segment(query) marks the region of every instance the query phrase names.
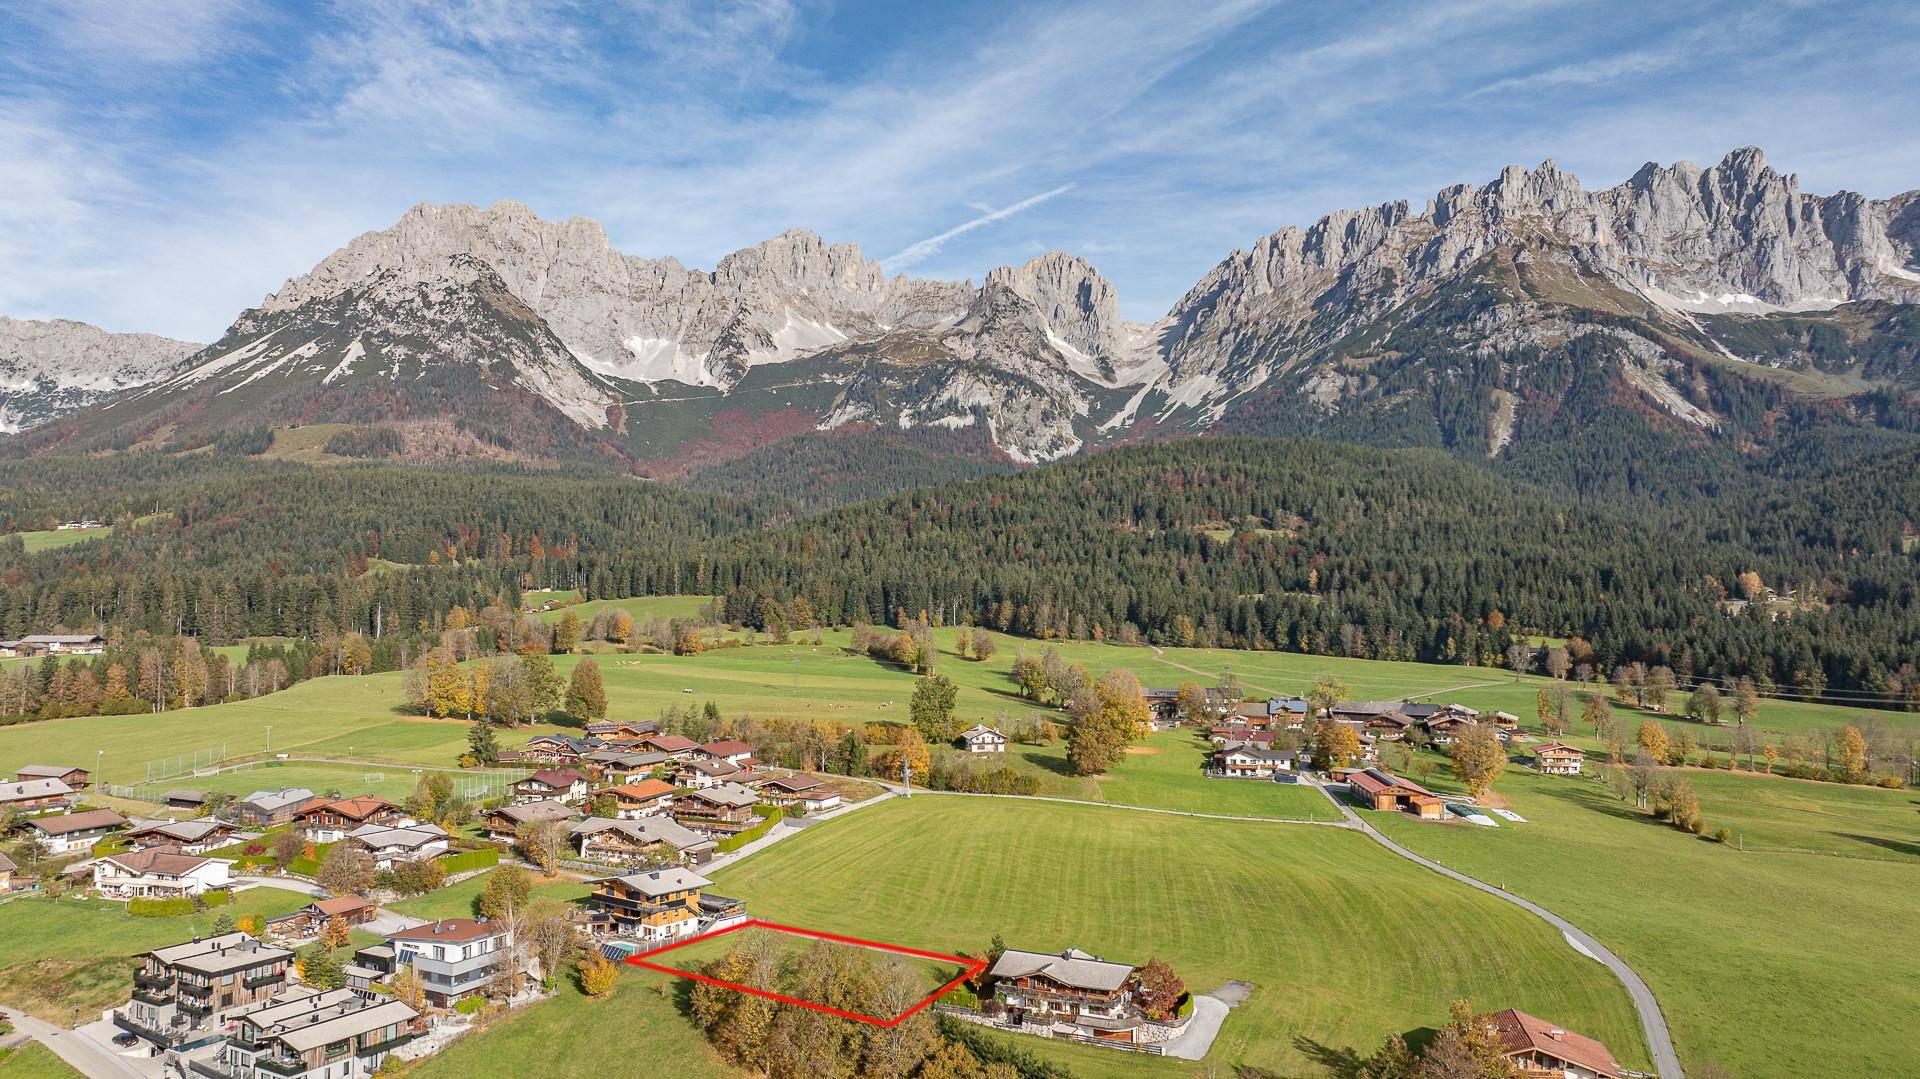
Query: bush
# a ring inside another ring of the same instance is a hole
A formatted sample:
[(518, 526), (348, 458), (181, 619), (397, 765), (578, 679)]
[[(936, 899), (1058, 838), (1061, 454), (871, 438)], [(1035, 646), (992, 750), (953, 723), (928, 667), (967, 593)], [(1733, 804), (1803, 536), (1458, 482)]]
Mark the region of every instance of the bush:
[(977, 994), (964, 985), (960, 985), (949, 990), (938, 999), (940, 1003), (977, 1011), (981, 1010), (981, 1002)]
[(1191, 991), (1182, 993), (1174, 1009), (1174, 1015), (1176, 1019), (1183, 1019), (1192, 1014), (1195, 1006)]
[(487, 847), (471, 850), (458, 854), (444, 855), (437, 860), (447, 876), (451, 876), (468, 871), (495, 866), (499, 863), (500, 852), (497, 845), (491, 845)]
[(1721, 826), (1715, 833), (1715, 839), (1722, 844), (1729, 843), (1732, 838), (1732, 832), (1729, 826)]
[(200, 897), (201, 903), (204, 907), (219, 907), (229, 905), (231, 898), (230, 892), (224, 890), (208, 891)]
[(484, 997), (476, 995), (462, 999), (455, 1004), (453, 1010), (457, 1013), (463, 1015), (473, 1015), (486, 1008), (487, 1003)]

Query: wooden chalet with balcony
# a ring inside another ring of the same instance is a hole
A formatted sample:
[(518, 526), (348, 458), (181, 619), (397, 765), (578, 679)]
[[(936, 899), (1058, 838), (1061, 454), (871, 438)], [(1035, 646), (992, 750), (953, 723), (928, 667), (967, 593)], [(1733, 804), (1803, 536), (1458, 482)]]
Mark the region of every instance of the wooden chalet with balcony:
[(1054, 1031), (1088, 1039), (1134, 1043), (1145, 1018), (1136, 1000), (1136, 969), (1128, 964), (1105, 961), (1075, 948), (1054, 954), (1009, 950), (1001, 954), (986, 975), (992, 996), (1006, 1008), (1009, 1019), (1016, 1024), (1041, 1024)]
[(593, 911), (591, 923), (598, 932), (650, 941), (670, 940), (729, 924), (744, 916), (743, 905), (737, 900), (704, 894), (713, 882), (686, 868), (669, 868), (605, 878), (589, 882), (594, 891), (586, 899)]
[(713, 787), (691, 791), (676, 799), (672, 813), (675, 820), (687, 827), (711, 836), (722, 838), (741, 832), (753, 826), (760, 819), (751, 811), (760, 799), (754, 791), (736, 783), (724, 783)]

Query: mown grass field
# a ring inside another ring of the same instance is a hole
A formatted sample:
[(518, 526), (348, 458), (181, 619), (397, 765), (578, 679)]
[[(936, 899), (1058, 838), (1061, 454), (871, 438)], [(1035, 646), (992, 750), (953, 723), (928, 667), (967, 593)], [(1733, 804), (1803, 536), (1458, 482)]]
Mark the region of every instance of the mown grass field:
[[(1368, 814), (1380, 829), (1415, 851), (1539, 902), (1594, 934), (1640, 972), (1657, 994), (1689, 1072), (1713, 1063), (1742, 1076), (1920, 1074), (1920, 1052), (1902, 1032), (1904, 1019), (1920, 1007), (1920, 959), (1912, 947), (1912, 890), (1920, 878), (1920, 795), (1727, 772), (1689, 771), (1710, 828), (1733, 828), (1734, 841), (1726, 846), (1658, 823), (1618, 799), (1599, 779), (1546, 777), (1512, 766), (1495, 787), (1528, 822), (1490, 828), (1425, 824), (1397, 814)], [(1442, 792), (1459, 789), (1451, 777), (1436, 769), (1423, 781)]]
[[(653, 616), (671, 620), (697, 617), (701, 608), (712, 602), (709, 597), (693, 596), (657, 596), (583, 602), (536, 612), (536, 616), (548, 623), (556, 622), (570, 609), (585, 623), (590, 621), (601, 609), (626, 610), (638, 624)], [(546, 600), (560, 598), (578, 593), (540, 592), (523, 594), (523, 602), (530, 607), (537, 607)]]
[(4, 1079), (77, 1079), (83, 1074), (66, 1063), (45, 1046), (37, 1042), (28, 1042), (12, 1050), (0, 1050), (0, 1076)]
[[(1104, 808), (938, 796), (889, 801), (822, 824), (714, 875), (717, 890), (747, 900), (750, 913), (773, 921), (933, 950), (983, 952), (997, 932), (1012, 946), (1048, 950), (1077, 946), (1111, 958), (1168, 960), (1199, 993), (1236, 978), (1256, 985), (1252, 998), (1231, 1014), (1207, 1063), (1215, 1074), (1313, 1074), (1347, 1048), (1371, 1051), (1387, 1034), (1441, 1024), (1449, 998), (1465, 996), (1487, 1007), (1518, 1006), (1604, 1038), (1628, 1062), (1645, 1062), (1635, 1017), (1623, 990), (1603, 968), (1574, 952), (1544, 922), (1410, 865), (1345, 829), (1196, 820)], [(512, 1075), (541, 1032), (570, 1031), (568, 1055), (542, 1064), (555, 1075), (595, 1075), (620, 1066), (632, 1049), (613, 1032), (639, 1026), (680, 1054), (691, 1027), (676, 1008), (685, 983), (660, 973), (633, 971), (613, 1000), (603, 1005), (547, 1004), (513, 1021), (513, 1042), (488, 1033), (458, 1059), (435, 1063), (445, 1074)], [(1192, 1064), (1024, 1038), (1019, 1042), (1087, 1076), (1191, 1075)]]
[[(477, 903), (487, 884), (490, 873), (480, 873), (458, 883), (430, 893), (386, 905), (387, 909), (422, 919), (435, 919), (478, 916)], [(570, 902), (587, 895), (590, 889), (571, 878), (557, 877), (549, 880), (536, 880), (532, 894), (537, 899), (551, 899)]]
[(98, 1018), (99, 1011), (126, 1000), (131, 988), (131, 957), (135, 953), (209, 934), (222, 910), (237, 918), (250, 912), (272, 917), (298, 909), (310, 900), (294, 891), (262, 887), (239, 892), (229, 906), (183, 917), (150, 918), (128, 915), (125, 904), (100, 899), (27, 897), (0, 906), (0, 1002), (43, 1019), (68, 1026)]
[[(140, 789), (138, 793), (149, 800), (159, 800), (168, 788), (183, 787), (242, 796), (257, 791), (301, 786), (323, 795), (336, 790), (344, 797), (367, 792), (397, 803), (412, 792), (422, 775), (430, 774), (411, 767), (268, 760), (216, 774), (154, 784)], [(467, 792), (472, 800), (503, 793), (520, 772), (478, 770), (448, 772), (458, 791)]]
[(24, 544), (26, 552), (30, 554), (64, 547), (94, 539), (103, 538), (111, 534), (113, 526), (107, 525), (98, 528), (86, 529), (61, 529), (10, 533), (20, 537)]

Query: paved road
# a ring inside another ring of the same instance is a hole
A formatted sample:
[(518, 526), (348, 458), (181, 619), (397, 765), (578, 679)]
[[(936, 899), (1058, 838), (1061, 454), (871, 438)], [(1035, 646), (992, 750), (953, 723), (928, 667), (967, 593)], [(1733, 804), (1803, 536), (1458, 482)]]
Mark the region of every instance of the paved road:
[(1165, 1056), (1188, 1060), (1201, 1060), (1207, 1055), (1230, 1009), (1230, 1005), (1210, 995), (1197, 995), (1193, 997), (1194, 1011), (1186, 1029), (1178, 1036), (1165, 1042), (1163, 1046)]
[(1653, 992), (1633, 969), (1597, 940), (1565, 919), (1531, 901), (1454, 870), (1410, 851), (1380, 833), (1323, 786), (1323, 792), (1357, 829), (1393, 853), (1452, 879), (1521, 907), (1555, 926), (1577, 950), (1602, 963), (1624, 984), (1641, 1020), (1645, 1037), (1653, 1055), (1656, 1073), (1665, 1079), (1684, 1079), (1684, 1074), (1671, 1040), (1670, 1032)]
[(64, 1061), (88, 1076), (100, 1079), (150, 1079), (152, 1073), (89, 1035), (86, 1030), (66, 1031), (33, 1017), (7, 1009), (0, 1008), (17, 1029), (45, 1045)]

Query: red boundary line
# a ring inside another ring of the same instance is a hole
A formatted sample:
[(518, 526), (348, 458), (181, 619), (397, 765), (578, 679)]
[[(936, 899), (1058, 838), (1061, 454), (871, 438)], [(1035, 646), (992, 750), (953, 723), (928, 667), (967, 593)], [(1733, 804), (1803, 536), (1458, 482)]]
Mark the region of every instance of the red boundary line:
[[(892, 1028), (931, 1005), (939, 997), (968, 979), (979, 975), (988, 967), (985, 961), (768, 922), (757, 919), (749, 919), (738, 924), (629, 956), (624, 960), (628, 964), (834, 1015), (846, 1019)], [(965, 968), (964, 972), (899, 1014), (891, 1017), (870, 1016), (732, 982), (650, 961), (652, 957), (741, 930), (753, 927), (926, 959), (954, 962)]]

